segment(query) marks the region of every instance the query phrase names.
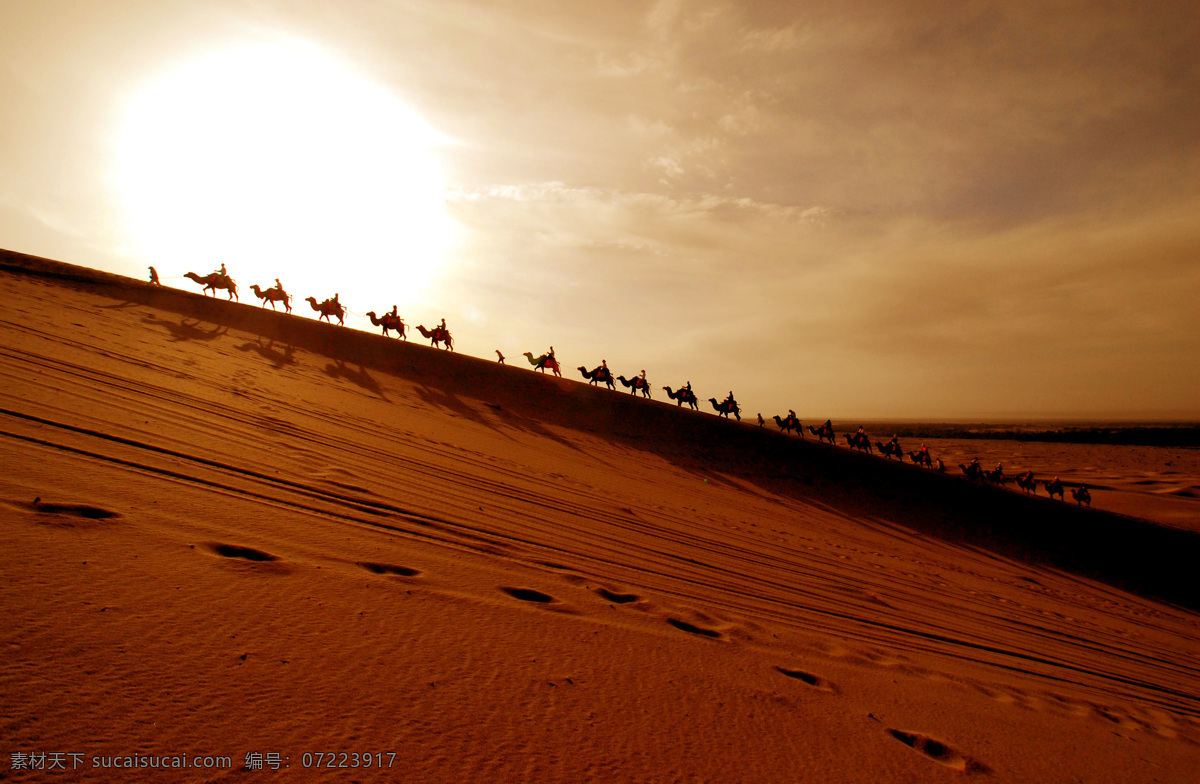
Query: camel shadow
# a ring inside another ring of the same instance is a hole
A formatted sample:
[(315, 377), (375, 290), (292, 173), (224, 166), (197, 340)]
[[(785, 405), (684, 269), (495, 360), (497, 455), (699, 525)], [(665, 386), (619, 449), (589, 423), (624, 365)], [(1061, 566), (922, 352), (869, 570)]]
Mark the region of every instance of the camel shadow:
[(156, 326), (160, 326), (167, 330), (173, 342), (192, 341), (212, 341), (224, 336), (228, 331), (228, 327), (216, 323), (210, 331), (199, 328), (200, 321), (196, 319), (194, 324), (189, 322), (188, 318), (182, 318), (178, 324), (149, 315), (142, 321)]
[(383, 393), (382, 389), (376, 380), (369, 374), (364, 366), (360, 364), (357, 371), (349, 369), (342, 360), (335, 360), (334, 363), (326, 365), (324, 372), (333, 379), (344, 379), (370, 392), (386, 402), (391, 402)]
[(275, 369), (280, 369), (286, 366), (296, 364), (294, 356), (294, 347), (290, 345), (286, 346), (282, 351), (276, 348), (274, 340), (270, 339), (267, 345), (262, 344), (260, 337), (253, 341), (248, 341), (237, 347), (240, 351), (254, 351), (270, 362)]

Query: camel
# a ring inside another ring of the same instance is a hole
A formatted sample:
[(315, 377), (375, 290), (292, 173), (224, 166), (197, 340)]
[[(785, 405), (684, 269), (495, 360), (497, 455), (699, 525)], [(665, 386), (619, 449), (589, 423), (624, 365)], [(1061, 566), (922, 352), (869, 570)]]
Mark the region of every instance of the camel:
[(602, 382), (606, 384), (608, 388), (615, 391), (615, 386), (612, 375), (610, 370), (601, 366), (589, 372), (583, 365), (577, 368), (582, 374), (584, 378), (589, 380), (589, 385), (594, 385)]
[(633, 379), (627, 379), (623, 376), (618, 376), (618, 379), (624, 387), (630, 388), (630, 394), (636, 395), (639, 390), (645, 398), (651, 398), (650, 386), (646, 380), (640, 376)]
[(1057, 476), (1055, 479), (1050, 481), (1042, 480), (1043, 485), (1047, 491), (1048, 495), (1052, 498), (1056, 495), (1059, 496), (1060, 500), (1065, 501), (1064, 487), (1061, 481)]
[(932, 468), (932, 460), (928, 452), (912, 451), (908, 451), (906, 454), (908, 455), (913, 463), (918, 465), (922, 465), (928, 468)]
[(557, 377), (561, 377), (561, 367), (557, 360), (549, 354), (544, 354), (539, 357), (534, 358), (531, 352), (524, 352), (524, 355), (534, 367), (544, 373), (548, 367)]
[(830, 445), (834, 445), (836, 441), (834, 433), (832, 429), (823, 425), (818, 429), (814, 429), (811, 425), (805, 427), (812, 435), (818, 438), (820, 442), (828, 441)]
[(997, 468), (984, 474), (984, 480), (991, 484), (996, 485), (1003, 486), (1011, 479), (1004, 475), (1002, 468), (998, 467)]
[(860, 451), (864, 451), (869, 454), (873, 453), (873, 448), (871, 442), (867, 436), (857, 433), (853, 434), (842, 434), (849, 447)]
[(344, 325), (345, 308), (336, 298), (332, 299), (327, 299), (319, 304), (311, 295), (305, 299), (315, 311), (320, 312), (319, 320), (327, 320), (332, 323), (331, 316), (337, 317), (339, 325)]
[(731, 412), (739, 422), (740, 420), (740, 409), (735, 402), (723, 401), (719, 403), (715, 398), (709, 398), (709, 401), (718, 413), (720, 417), (727, 418)]
[(450, 332), (446, 329), (440, 326), (435, 327), (431, 330), (426, 329), (423, 325), (419, 325), (415, 328), (425, 337), (431, 340), (431, 346), (436, 346), (440, 343), (444, 343), (443, 348), (453, 351), (453, 341)]
[(978, 480), (982, 481), (984, 477), (984, 473), (982, 469), (978, 464), (973, 462), (969, 467), (960, 463), (959, 467), (963, 474), (969, 479), (973, 481)]
[(201, 276), (193, 272), (187, 272), (184, 276), (197, 283), (204, 285), (203, 293), (207, 293), (211, 289), (215, 298), (217, 289), (225, 289), (228, 293), (228, 299), (240, 301), (237, 294), (237, 286), (234, 280), (227, 275), (223, 275), (218, 272), (211, 273), (205, 276)]
[(1090, 493), (1086, 485), (1081, 485), (1078, 489), (1072, 488), (1071, 491), (1073, 497), (1079, 506), (1087, 505), (1090, 509), (1091, 501)]
[(902, 461), (904, 453), (898, 442), (890, 442), (886, 444), (875, 442), (879, 452), (889, 460), (893, 457)]
[(263, 301), (260, 306), (264, 307), (269, 301), (274, 311), (276, 301), (281, 301), (285, 308), (285, 312), (291, 313), (290, 296), (278, 286), (263, 290), (256, 284), (249, 286), (254, 294)]
[(774, 415), (773, 419), (781, 430), (789, 434), (793, 429), (802, 436), (802, 432), (801, 425), (798, 419), (790, 415), (784, 419), (778, 415)]
[(694, 393), (686, 388), (681, 388), (679, 392), (674, 392), (670, 386), (664, 386), (663, 389), (667, 394), (670, 399), (676, 400), (678, 406), (682, 406), (685, 402), (690, 406), (692, 410), (698, 410), (698, 406), (697, 399)]
[(389, 335), (389, 331), (395, 331), (400, 339), (406, 340), (406, 326), (400, 317), (391, 313), (386, 313), (381, 317), (377, 317), (375, 311), (368, 311), (366, 314), (374, 326), (378, 326), (382, 328), (382, 335), (386, 337)]
[(1015, 478), (1017, 486), (1027, 493), (1032, 493), (1036, 494), (1037, 482), (1032, 471), (1026, 471)]

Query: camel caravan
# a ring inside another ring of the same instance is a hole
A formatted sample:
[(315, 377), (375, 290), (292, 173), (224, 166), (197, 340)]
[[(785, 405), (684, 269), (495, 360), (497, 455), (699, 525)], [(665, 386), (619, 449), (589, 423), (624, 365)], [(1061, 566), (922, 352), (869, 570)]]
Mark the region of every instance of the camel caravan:
[[(888, 442), (872, 441), (860, 425), (857, 432), (840, 434), (848, 449), (904, 463), (906, 458), (915, 466), (939, 473), (946, 473), (946, 466), (940, 458), (933, 458), (924, 443), (918, 450), (903, 450), (896, 435)], [(1040, 488), (1051, 498), (1065, 502), (1065, 485), (1057, 476), (1050, 480), (1036, 479), (1030, 470), (1013, 477), (1006, 475), (1001, 465), (990, 471), (981, 468), (977, 458), (970, 465), (958, 464), (962, 476), (970, 481), (1001, 487), (1013, 482), (1027, 494), (1037, 495)], [(651, 388), (644, 369), (632, 378), (613, 374), (605, 360), (590, 370), (585, 365), (576, 368), (591, 387), (602, 385), (615, 392), (617, 380), (634, 396), (652, 399)], [(794, 410), (789, 410), (786, 416), (776, 415), (772, 417), (781, 434), (805, 439), (805, 429), (820, 443), (833, 447), (839, 443), (831, 420), (818, 427), (802, 425)], [(238, 287), (222, 263), (220, 269), (206, 275), (187, 272), (185, 277), (203, 286), (203, 294), (225, 291), (229, 300), (238, 302)], [(408, 326), (398, 314), (397, 305), (381, 316), (372, 310), (362, 314), (388, 338), (393, 332), (398, 339), (407, 341)], [(336, 294), (321, 301), (312, 296), (304, 298), (320, 320), (344, 326), (347, 310)], [(256, 284), (249, 286), (263, 307), (281, 305), (285, 313), (292, 314), (291, 298), (277, 277), (273, 287), (263, 288)], [(522, 352), (533, 370), (562, 378), (562, 368), (551, 345), (549, 351), (535, 357), (532, 352)], [(419, 324), (415, 329), (434, 346), (453, 352), (453, 339), (444, 319), (431, 329)], [(661, 388), (677, 407), (687, 406), (693, 411), (700, 411), (697, 397), (689, 380), (676, 390), (667, 385)], [(731, 390), (725, 399), (707, 398), (718, 417), (741, 420), (741, 410)], [(1091, 507), (1091, 496), (1086, 483), (1070, 489), (1076, 505)], [(150, 266), (150, 283), (161, 285), (157, 271)], [(758, 413), (758, 426), (763, 427), (767, 421)], [(499, 364), (504, 364), (504, 355), (497, 350)]]

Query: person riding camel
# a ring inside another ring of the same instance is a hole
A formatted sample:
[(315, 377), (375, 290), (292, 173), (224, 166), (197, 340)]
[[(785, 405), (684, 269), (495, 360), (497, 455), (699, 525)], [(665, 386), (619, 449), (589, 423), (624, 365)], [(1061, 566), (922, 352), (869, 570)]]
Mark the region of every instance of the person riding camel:
[(834, 435), (833, 434), (833, 427), (831, 421), (831, 419), (827, 419), (826, 423), (821, 427), (821, 432), (830, 436)]
[(728, 395), (723, 404), (727, 409), (728, 411), (732, 411), (738, 408), (738, 407), (733, 393), (731, 389)]
[(640, 374), (640, 378), (635, 381), (635, 389), (648, 389), (648, 383), (646, 375), (646, 370), (642, 369)]
[(398, 305), (394, 304), (392, 309), (390, 312), (391, 317), (398, 320)]

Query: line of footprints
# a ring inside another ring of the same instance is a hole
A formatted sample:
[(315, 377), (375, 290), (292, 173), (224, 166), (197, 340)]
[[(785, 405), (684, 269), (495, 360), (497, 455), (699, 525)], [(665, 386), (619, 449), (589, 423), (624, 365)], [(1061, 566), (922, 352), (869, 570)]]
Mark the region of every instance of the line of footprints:
[[(887, 727), (886, 732), (893, 738), (937, 763), (966, 774), (986, 774), (991, 772), (986, 764), (930, 736)], [(282, 558), (248, 546), (212, 543), (207, 548), (218, 556), (261, 564), (278, 564)], [(632, 593), (624, 593), (600, 586), (591, 587), (592, 580), (576, 574), (567, 573), (562, 576), (569, 582), (583, 585), (613, 606), (633, 605), (642, 601), (642, 597)], [(500, 586), (498, 590), (515, 600), (542, 606), (563, 609), (563, 603), (550, 595), (532, 588)], [(816, 690), (838, 695), (838, 688), (825, 678), (798, 669), (776, 666), (776, 670), (783, 676), (799, 681)], [(683, 632), (705, 638), (723, 641), (731, 639), (728, 632), (695, 624), (667, 614), (663, 619), (667, 624)], [(374, 574), (386, 577), (411, 578), (422, 574), (419, 570), (399, 565), (371, 562), (357, 562), (358, 566)], [(1167, 727), (1147, 726), (1140, 729), (1154, 730), (1166, 737), (1179, 737)], [(1112, 719), (1111, 709), (1093, 705), (1101, 717)], [(982, 693), (995, 697), (999, 694), (979, 684), (971, 684)], [(539, 562), (546, 567), (565, 572), (568, 567), (548, 562)]]

